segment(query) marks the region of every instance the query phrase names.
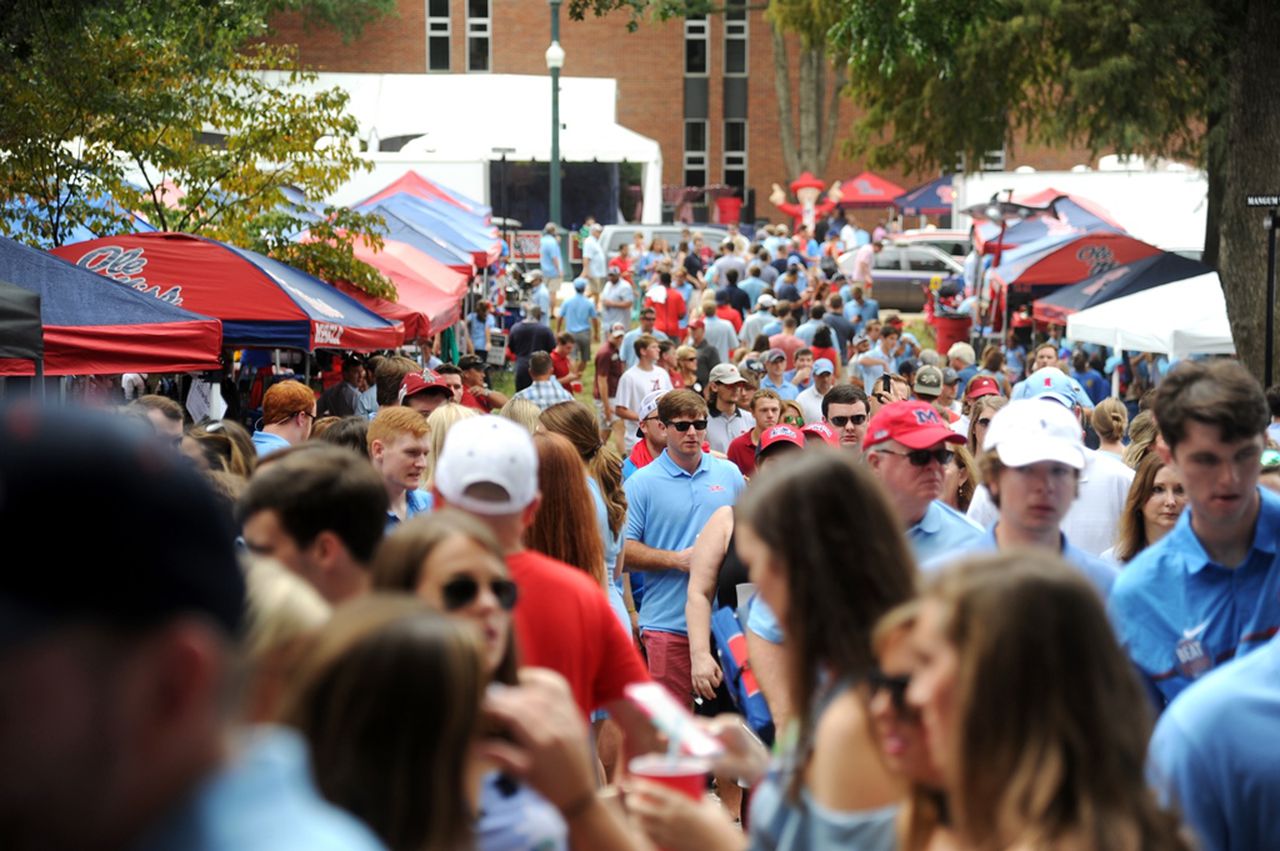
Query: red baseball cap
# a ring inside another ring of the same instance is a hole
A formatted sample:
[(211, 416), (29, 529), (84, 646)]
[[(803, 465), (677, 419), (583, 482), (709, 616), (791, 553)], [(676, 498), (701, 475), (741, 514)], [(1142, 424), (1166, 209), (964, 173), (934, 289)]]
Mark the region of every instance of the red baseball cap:
[(421, 373), (410, 373), (402, 382), (398, 396), (398, 403), (402, 404), (409, 397), (431, 390), (438, 390), (451, 395), (452, 391), (441, 375), (425, 368)]
[(807, 439), (810, 434), (816, 436), (828, 444), (833, 445), (838, 444), (838, 437), (831, 427), (826, 422), (817, 422), (807, 424), (801, 428), (801, 432)]
[(805, 444), (804, 438), (798, 430), (792, 426), (784, 424), (780, 424), (767, 429), (761, 436), (756, 452), (757, 459), (770, 449), (780, 444), (789, 444), (798, 448), (804, 448)]
[(705, 319), (701, 316), (697, 316), (689, 320), (687, 327), (692, 328), (705, 327)]
[(989, 376), (975, 376), (968, 382), (965, 393), (965, 399), (971, 400), (990, 395), (1002, 395), (998, 382), (993, 378)]
[(966, 438), (952, 430), (931, 404), (919, 401), (899, 401), (882, 406), (870, 420), (863, 444), (865, 450), (892, 439), (911, 449), (925, 449), (941, 442), (963, 444)]

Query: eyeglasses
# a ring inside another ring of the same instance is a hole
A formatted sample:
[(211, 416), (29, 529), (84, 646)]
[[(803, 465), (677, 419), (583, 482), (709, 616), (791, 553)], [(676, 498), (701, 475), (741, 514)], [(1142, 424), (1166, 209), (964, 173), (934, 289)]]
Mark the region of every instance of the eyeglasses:
[(782, 417), (782, 421), (787, 424), (794, 426), (799, 427), (804, 425), (803, 417), (796, 416), (795, 415)]
[[(464, 576), (453, 579), (442, 587), (442, 596), (444, 608), (448, 611), (453, 611), (467, 606), (474, 602), (480, 593), (480, 584), (473, 578)], [(516, 583), (507, 579), (494, 579), (488, 585), (503, 611), (511, 611), (516, 604), (518, 595)]]
[(868, 683), (873, 699), (880, 691), (887, 691), (893, 708), (898, 712), (905, 714), (911, 710), (906, 700), (906, 693), (911, 681), (910, 675), (892, 676), (886, 674), (877, 668), (873, 668), (868, 675)]
[(943, 466), (949, 464), (954, 455), (953, 451), (943, 448), (933, 450), (914, 450), (907, 452), (899, 452), (887, 449), (877, 450), (883, 453), (907, 458), (911, 465), (918, 467), (926, 467), (932, 460)]
[(314, 422), (317, 418), (317, 414), (307, 411), (299, 411), (296, 415), (298, 414), (307, 416)]
[(850, 422), (856, 426), (863, 425), (867, 419), (866, 413), (846, 416), (836, 416), (830, 417), (828, 421), (836, 428), (844, 428)]
[(705, 419), (690, 421), (664, 421), (665, 426), (672, 428), (681, 433), (687, 432), (691, 426), (697, 431), (704, 431), (707, 427), (708, 421)]
[(696, 362), (697, 358), (695, 357), (683, 357), (678, 359), (681, 362)]

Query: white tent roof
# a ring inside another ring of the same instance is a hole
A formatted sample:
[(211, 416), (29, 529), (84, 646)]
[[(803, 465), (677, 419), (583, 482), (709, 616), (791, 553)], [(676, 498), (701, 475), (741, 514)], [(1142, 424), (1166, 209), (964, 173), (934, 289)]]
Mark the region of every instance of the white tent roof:
[[(414, 135), (399, 151), (400, 158), (448, 163), (489, 162), (503, 157), (494, 148), (505, 148), (508, 161), (551, 161), (551, 89), (549, 76), (488, 74), (388, 74), (318, 73), (315, 82), (300, 86), (306, 91), (338, 87), (350, 93), (348, 112), (357, 120), (359, 138), (372, 142), (370, 157), (377, 160), (376, 141)], [(629, 162), (644, 165), (644, 208), (646, 215), (660, 215), (662, 158), (659, 143), (616, 122), (617, 80), (609, 78), (560, 78), (560, 158), (567, 162)], [(277, 71), (263, 76), (285, 82)]]
[(1231, 354), (1235, 352), (1224, 298), (1217, 272), (1170, 283), (1106, 302), (1067, 317), (1067, 337), (1073, 341), (1094, 343), (1127, 350), (1164, 353), (1172, 357), (1183, 357), (1193, 354)]

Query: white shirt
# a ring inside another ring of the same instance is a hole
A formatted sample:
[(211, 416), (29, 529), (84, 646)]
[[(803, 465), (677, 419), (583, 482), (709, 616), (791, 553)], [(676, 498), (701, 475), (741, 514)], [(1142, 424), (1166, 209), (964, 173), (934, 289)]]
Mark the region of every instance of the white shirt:
[[(1125, 500), (1134, 476), (1134, 471), (1114, 457), (1085, 448), (1086, 464), (1080, 475), (1079, 495), (1060, 524), (1060, 529), (1072, 544), (1091, 555), (1099, 556), (1114, 545)], [(968, 517), (987, 529), (998, 519), (1000, 511), (994, 504), (986, 487), (982, 485), (976, 489), (967, 513)]]
[[(670, 377), (666, 370), (656, 366), (646, 371), (638, 364), (624, 372), (618, 383), (615, 405), (627, 408), (633, 413), (638, 414), (644, 398), (651, 392), (672, 389)], [(638, 423), (632, 428), (633, 421), (627, 421), (627, 427), (625, 431), (627, 453), (638, 440), (636, 434)]]
[(597, 237), (593, 234), (582, 240), (582, 255), (586, 263), (586, 271), (589, 276), (595, 278), (604, 278), (607, 265), (604, 251)]
[(822, 421), (822, 405), (823, 395), (818, 393), (815, 382), (808, 388), (800, 392), (796, 399), (801, 409), (805, 424), (817, 423)]
[(631, 324), (632, 305), (634, 301), (634, 292), (631, 286), (627, 281), (620, 279), (616, 283), (605, 283), (601, 295), (602, 300), (627, 303), (627, 307), (601, 307), (602, 324), (607, 335), (609, 326), (616, 322), (620, 323), (627, 327)]

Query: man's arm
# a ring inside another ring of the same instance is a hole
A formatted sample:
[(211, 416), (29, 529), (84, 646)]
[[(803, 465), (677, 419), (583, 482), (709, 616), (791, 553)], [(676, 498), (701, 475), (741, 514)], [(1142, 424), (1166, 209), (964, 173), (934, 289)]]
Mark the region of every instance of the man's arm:
[(689, 642), (693, 686), (697, 693), (708, 700), (714, 698), (716, 688), (722, 680), (722, 673), (711, 653), (710, 646), (712, 602), (716, 589), (717, 580), (733, 528), (732, 506), (723, 506), (712, 514), (693, 548), (686, 606), (687, 631)]
[(613, 409), (610, 404), (608, 393), (608, 375), (600, 370), (599, 362), (597, 361), (596, 367), (595, 384), (596, 393), (601, 402), (603, 412), (606, 420), (611, 421), (614, 416)]
[(689, 571), (693, 547), (677, 551), (655, 549), (636, 540), (626, 540), (624, 549), (628, 570), (637, 571), (679, 570), (685, 572)]

